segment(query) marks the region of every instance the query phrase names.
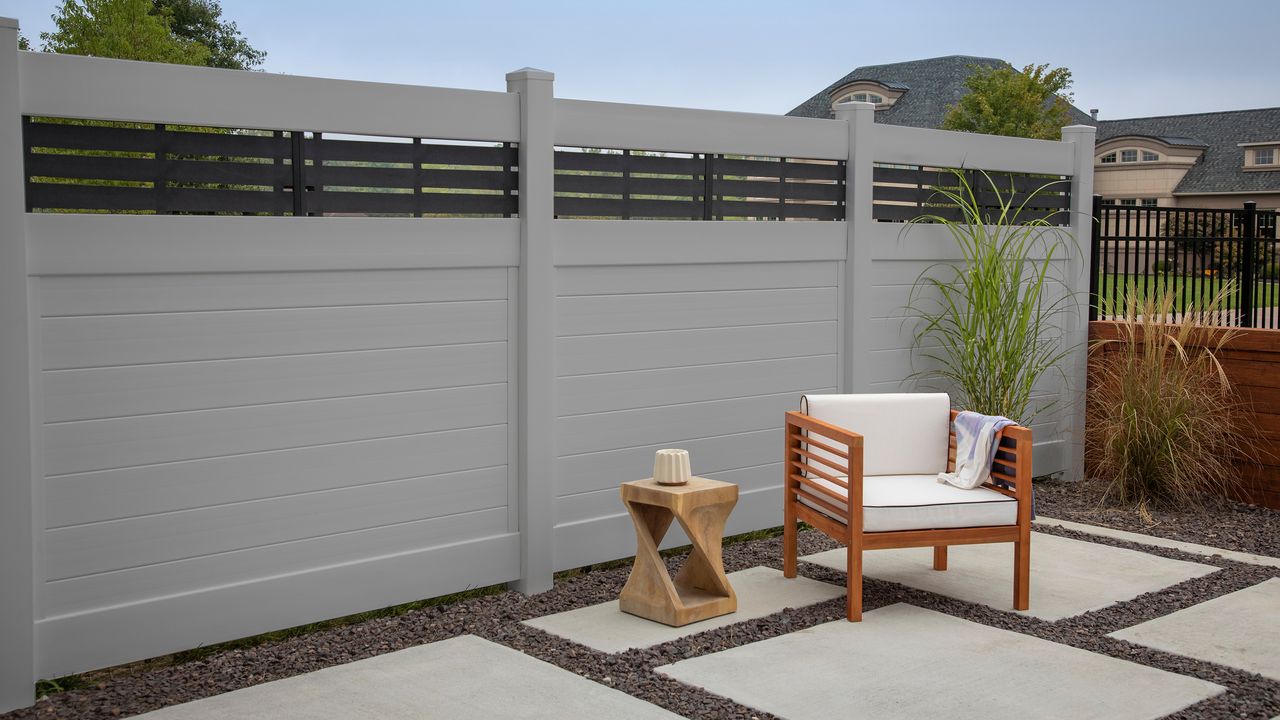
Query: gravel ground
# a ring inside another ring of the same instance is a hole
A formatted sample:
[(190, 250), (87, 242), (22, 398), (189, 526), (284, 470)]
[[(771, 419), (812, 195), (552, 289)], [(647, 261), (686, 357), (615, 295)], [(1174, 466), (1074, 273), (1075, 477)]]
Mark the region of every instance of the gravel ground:
[[(508, 592), (373, 620), (249, 648), (232, 650), (183, 664), (146, 670), (98, 674), (90, 687), (54, 695), (27, 709), (0, 716), (0, 720), (39, 718), (116, 718), (466, 633), (493, 640), (693, 719), (732, 718), (768, 720), (771, 716), (654, 673), (653, 668), (843, 618), (843, 598), (703, 632), (662, 645), (609, 655), (520, 624), (525, 619), (615, 599), (630, 569), (621, 567), (592, 571), (557, 581), (554, 590), (529, 598)], [(1178, 656), (1105, 637), (1107, 633), (1279, 576), (1280, 570), (1090, 536), (1054, 528), (1041, 528), (1043, 532), (1213, 565), (1221, 570), (1118, 605), (1052, 623), (873, 579), (865, 580), (864, 603), (867, 610), (902, 601), (994, 627), (1002, 628), (1222, 684), (1230, 691), (1169, 716), (1178, 720), (1249, 718), (1265, 720), (1280, 714), (1280, 683), (1238, 670)], [(763, 565), (780, 568), (780, 537), (726, 545), (724, 553), (728, 571)], [(814, 531), (801, 533), (801, 555), (837, 547)], [(805, 563), (801, 574), (843, 586), (844, 574)], [(674, 569), (683, 558), (673, 557), (667, 562)]]
[(1097, 482), (1074, 483), (1057, 481), (1036, 482), (1036, 513), (1052, 518), (1096, 525), (1243, 552), (1280, 557), (1280, 511), (1215, 497), (1207, 497), (1203, 509), (1182, 511), (1150, 510), (1149, 521), (1130, 509), (1103, 508), (1099, 501), (1103, 487)]

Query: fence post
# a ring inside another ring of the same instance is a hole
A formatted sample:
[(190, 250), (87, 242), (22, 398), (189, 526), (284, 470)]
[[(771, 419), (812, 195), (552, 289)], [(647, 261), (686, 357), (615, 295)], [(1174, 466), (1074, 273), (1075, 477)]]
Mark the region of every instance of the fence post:
[[(1092, 242), (1094, 221), (1093, 162), (1096, 128), (1091, 126), (1074, 125), (1062, 128), (1062, 141), (1074, 144), (1074, 158), (1071, 188), (1071, 228), (1075, 251), (1069, 255), (1065, 277), (1068, 290), (1078, 302), (1082, 299), (1088, 300), (1096, 254)], [(1064, 478), (1070, 480), (1083, 480), (1084, 473), (1085, 394), (1087, 390), (1087, 373), (1088, 313), (1075, 312), (1064, 315), (1063, 332), (1064, 347), (1070, 352), (1063, 360), (1067, 385), (1064, 395), (1071, 399), (1064, 407), (1059, 429), (1064, 441)]]
[(1246, 201), (1243, 207), (1242, 249), (1239, 296), (1239, 326), (1251, 329), (1255, 324), (1254, 302), (1256, 249), (1257, 205), (1255, 201)]
[(0, 437), (0, 639), (0, 713), (33, 704), (34, 697), (34, 579), (31, 372), (25, 207), (24, 167), (17, 42), (18, 24), (14, 19), (0, 17), (0, 339)]
[(844, 287), (841, 331), (842, 345), (841, 392), (866, 392), (870, 390), (870, 364), (858, 356), (859, 341), (871, 337), (869, 308), (873, 254), (869, 241), (872, 218), (874, 103), (848, 102), (835, 105), (835, 117), (848, 123), (848, 155), (846, 165), (846, 257), (841, 281)]
[(1102, 249), (1101, 244), (1101, 229), (1102, 199), (1100, 195), (1094, 194), (1092, 198), (1091, 211), (1091, 234), (1089, 268), (1089, 296), (1088, 321), (1094, 321), (1098, 319), (1100, 269)]
[(552, 589), (554, 568), (555, 422), (555, 265), (552, 231), (554, 208), (554, 120), (553, 73), (525, 67), (506, 75), (507, 91), (520, 94), (519, 184), (520, 258), (517, 299), (518, 333), (518, 457), (518, 514), (521, 538), (521, 577), (514, 588), (527, 595)]

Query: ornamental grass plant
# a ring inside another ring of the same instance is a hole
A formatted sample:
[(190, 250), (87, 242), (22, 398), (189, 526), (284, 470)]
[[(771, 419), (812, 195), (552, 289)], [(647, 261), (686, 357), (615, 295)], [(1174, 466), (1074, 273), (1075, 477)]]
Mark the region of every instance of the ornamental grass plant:
[(1217, 354), (1240, 331), (1217, 326), (1233, 288), (1229, 282), (1214, 295), (1179, 314), (1173, 284), (1154, 284), (1146, 291), (1131, 287), (1121, 307), (1107, 308), (1106, 313), (1116, 317), (1116, 337), (1092, 341), (1085, 441), (1086, 472), (1103, 483), (1102, 503), (1136, 507), (1143, 514), (1149, 508), (1187, 509), (1199, 507), (1205, 494), (1224, 494), (1238, 481), (1237, 460), (1253, 456), (1253, 447), (1243, 431), (1248, 411), (1225, 372)]
[(1064, 180), (1049, 180), (1029, 193), (1017, 194), (1011, 177), (1008, 186), (986, 172), (967, 173), (957, 169), (949, 186), (933, 186), (932, 205), (953, 209), (950, 217), (934, 213), (914, 219), (907, 230), (918, 224), (942, 225), (952, 237), (961, 258), (931, 265), (918, 276), (911, 291), (907, 314), (920, 318), (914, 334), (913, 356), (930, 361), (931, 368), (913, 373), (912, 378), (947, 389), (959, 409), (1004, 416), (1026, 425), (1054, 404), (1052, 397), (1033, 402), (1037, 385), (1045, 375), (1056, 374), (1065, 382), (1060, 363), (1072, 349), (1064, 346), (1058, 321), (1069, 312), (1078, 311), (1078, 304), (1059, 275), (1072, 236), (1033, 207), (1036, 198), (1061, 186)]

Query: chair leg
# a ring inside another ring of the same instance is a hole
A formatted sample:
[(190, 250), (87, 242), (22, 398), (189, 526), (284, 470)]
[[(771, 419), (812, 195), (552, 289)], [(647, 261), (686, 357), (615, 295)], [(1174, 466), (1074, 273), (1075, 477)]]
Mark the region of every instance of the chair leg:
[(860, 622), (862, 618), (862, 548), (852, 543), (847, 548), (847, 619), (851, 622)]
[(1015, 542), (1014, 563), (1014, 610), (1028, 610), (1029, 604), (1030, 540), (1029, 536), (1024, 539)]
[(933, 559), (933, 569), (937, 571), (947, 571), (948, 547), (944, 545), (940, 546), (934, 546)]
[(798, 550), (797, 523), (791, 502), (787, 502), (784, 509), (783, 544), (783, 574), (785, 578), (793, 578), (797, 577)]

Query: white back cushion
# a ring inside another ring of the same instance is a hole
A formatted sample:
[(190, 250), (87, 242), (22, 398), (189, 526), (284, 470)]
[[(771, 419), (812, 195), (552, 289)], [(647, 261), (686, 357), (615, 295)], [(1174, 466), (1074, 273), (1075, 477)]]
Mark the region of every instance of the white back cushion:
[(820, 420), (863, 435), (863, 474), (868, 476), (906, 474), (931, 474), (946, 471), (950, 417), (949, 395), (943, 393), (888, 393), (882, 394), (807, 395), (802, 398), (801, 412)]

